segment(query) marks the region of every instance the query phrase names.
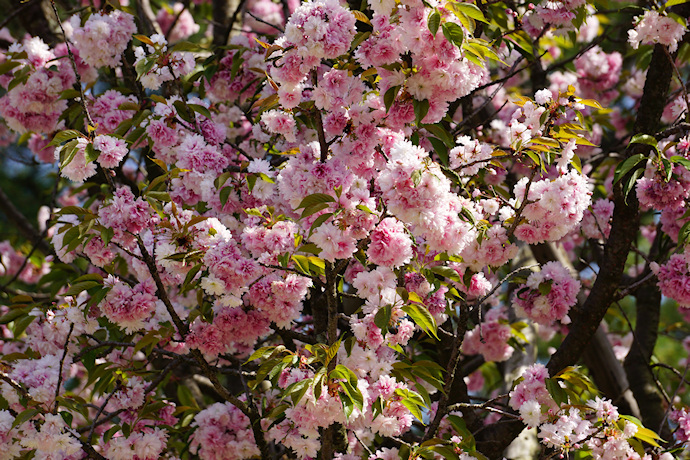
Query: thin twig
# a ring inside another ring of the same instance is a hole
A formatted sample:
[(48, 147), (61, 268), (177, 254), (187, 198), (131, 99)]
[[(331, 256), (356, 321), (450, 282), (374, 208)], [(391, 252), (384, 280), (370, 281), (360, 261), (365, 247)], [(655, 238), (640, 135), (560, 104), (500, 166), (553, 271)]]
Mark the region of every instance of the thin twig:
[(258, 17), (249, 11), (246, 11), (246, 13), (258, 22), (269, 26), (275, 29), (280, 33), (283, 34), (284, 30), (280, 27), (274, 24), (268, 22)]
[(0, 22), (0, 29), (1, 29), (7, 25), (11, 20), (22, 12), (33, 4), (36, 0), (28, 0), (28, 1), (12, 12), (4, 19)]
[(78, 86), (80, 93), (80, 103), (90, 129), (87, 130), (88, 137), (92, 140), (95, 133), (95, 124), (91, 117), (86, 104), (86, 97), (81, 82), (81, 78), (77, 68), (76, 62), (68, 40), (54, 0), (51, 0), (51, 5), (56, 17), (59, 26), (62, 32), (67, 49), (69, 58), (76, 80), (76, 85)]
[(657, 433), (661, 433), (664, 424), (673, 406), (672, 404), (675, 400), (680, 390), (683, 385), (687, 380), (686, 379), (687, 374), (690, 367), (690, 360), (687, 362), (680, 382), (676, 388), (673, 395), (670, 400), (670, 402), (665, 412), (661, 423), (657, 430)]
[(99, 408), (94, 418), (94, 423), (91, 424), (89, 432), (85, 441), (90, 444), (92, 441), (96, 426), (96, 422), (105, 409), (105, 408), (115, 394), (123, 388), (122, 382), (119, 382), (113, 391), (108, 395)]
[(58, 403), (58, 399), (62, 382), (62, 376), (64, 363), (68, 350), (69, 343), (72, 333), (74, 329), (74, 323), (71, 323), (64, 345), (63, 349), (63, 353), (60, 361), (58, 375), (58, 381), (56, 386), (55, 397), (55, 402), (52, 414), (57, 414), (59, 404)]

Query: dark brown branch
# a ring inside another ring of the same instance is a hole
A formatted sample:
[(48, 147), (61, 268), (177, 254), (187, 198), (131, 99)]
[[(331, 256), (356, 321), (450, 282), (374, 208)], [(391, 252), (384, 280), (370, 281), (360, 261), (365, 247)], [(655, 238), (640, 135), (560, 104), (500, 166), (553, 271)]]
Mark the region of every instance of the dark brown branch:
[[(459, 402), (468, 403), (470, 402), (463, 379), (456, 379), (456, 374), (461, 356), (460, 349), (462, 346), (469, 317), (469, 307), (464, 303), (460, 305), (460, 311), (449, 361), (446, 368), (447, 374), (445, 380), (443, 393), (439, 401), (435, 417), (430, 423), (422, 439), (422, 443), (434, 437), (443, 418), (446, 414), (448, 405), (451, 401), (451, 397)], [(463, 415), (467, 411), (472, 409), (463, 406)], [(473, 413), (467, 418), (472, 419)], [(459, 383), (460, 388), (457, 388)]]
[[(616, 297), (628, 254), (639, 227), (639, 209), (636, 195), (631, 193), (625, 198), (622, 184), (632, 175), (633, 170), (614, 186), (614, 201), (615, 205), (610, 235), (605, 246), (603, 260), (595, 284), (581, 309), (573, 314), (573, 324), (563, 343), (551, 358), (547, 366), (552, 376), (567, 366), (575, 364), (581, 355), (600, 324), (608, 308)], [(652, 57), (638, 114), (635, 122), (633, 134), (656, 132), (664, 106), (673, 71), (671, 63), (661, 45), (656, 45)], [(632, 143), (626, 152), (626, 157), (648, 150), (649, 146)]]
[(4, 191), (0, 187), (0, 209), (17, 227), (22, 234), (42, 251), (45, 255), (55, 254), (50, 245), (44, 240), (42, 236), (22, 213), (18, 211)]
[[(216, 370), (209, 364), (198, 349), (193, 349), (189, 352), (199, 366), (202, 372), (211, 382), (214, 388), (223, 399), (231, 403), (250, 419), (255, 440), (264, 458), (268, 451), (268, 445), (264, 437), (260, 423), (261, 417), (257, 411), (251, 409), (234, 395), (229, 392), (219, 381)], [(154, 259), (143, 244), (142, 240), (138, 237), (137, 242), (144, 261), (156, 285), (158, 298), (162, 301), (171, 317), (176, 328), (182, 338), (186, 337), (189, 332), (189, 326), (183, 322), (174, 309), (166, 290), (163, 284)]]
[[(632, 391), (640, 408), (641, 419), (645, 426), (655, 429), (661, 425), (664, 418), (664, 402), (657, 387), (656, 380), (649, 365), (654, 347), (657, 340), (661, 302), (661, 294), (658, 287), (654, 284), (650, 284), (643, 289), (638, 290), (636, 296), (636, 318), (633, 343), (625, 359), (624, 365)], [(670, 439), (670, 431), (662, 434), (663, 439)]]

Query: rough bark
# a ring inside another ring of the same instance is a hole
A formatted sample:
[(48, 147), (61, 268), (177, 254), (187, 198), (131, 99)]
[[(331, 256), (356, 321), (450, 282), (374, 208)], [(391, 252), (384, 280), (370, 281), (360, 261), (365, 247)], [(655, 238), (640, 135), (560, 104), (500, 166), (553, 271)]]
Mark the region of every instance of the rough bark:
[[(625, 360), (625, 368), (630, 379), (631, 389), (640, 407), (641, 419), (644, 425), (655, 430), (663, 423), (666, 407), (656, 384), (655, 379), (649, 364), (657, 338), (660, 313), (661, 293), (656, 285), (650, 285), (639, 289), (636, 295), (636, 323), (634, 333), (634, 341)], [(664, 433), (662, 437), (670, 440), (669, 433)]]
[[(582, 356), (600, 324), (608, 308), (616, 297), (630, 247), (639, 229), (639, 212), (637, 199), (634, 193), (628, 194), (627, 201), (622, 188), (625, 178), (614, 186), (614, 202), (615, 206), (610, 235), (605, 246), (604, 255), (597, 278), (588, 297), (580, 309), (572, 313), (573, 322), (569, 333), (557, 351), (552, 356), (547, 366), (551, 376), (568, 366), (575, 364)], [(646, 79), (644, 91), (632, 134), (644, 133), (654, 134), (658, 129), (659, 121), (666, 102), (666, 97), (672, 76), (673, 69), (665, 49), (656, 44)], [(482, 446), (481, 452), (489, 458), (501, 458), (503, 451), (522, 430), (524, 426), (520, 421), (503, 420), (477, 434), (477, 443)], [(631, 155), (648, 146), (635, 145), (626, 150), (626, 158)]]
[[(630, 193), (626, 197), (622, 186), (632, 171), (614, 186), (614, 202), (615, 206), (610, 234), (604, 249), (604, 255), (597, 278), (589, 295), (579, 311), (574, 312), (573, 324), (563, 343), (551, 358), (547, 366), (552, 376), (567, 366), (575, 364), (582, 354), (599, 326), (608, 308), (616, 297), (629, 250), (639, 228), (639, 207), (635, 193)], [(664, 106), (673, 71), (671, 63), (664, 47), (656, 44), (647, 76), (638, 114), (634, 126), (633, 134), (644, 133), (652, 134), (656, 132)], [(649, 145), (633, 144), (626, 151), (626, 158), (640, 151), (648, 151)]]

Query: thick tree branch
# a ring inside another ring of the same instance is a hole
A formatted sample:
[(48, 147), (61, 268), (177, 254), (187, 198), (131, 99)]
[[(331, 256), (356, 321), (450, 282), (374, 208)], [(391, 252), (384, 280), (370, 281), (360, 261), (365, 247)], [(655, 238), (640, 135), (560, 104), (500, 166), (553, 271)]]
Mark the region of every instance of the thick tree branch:
[[(579, 311), (574, 312), (573, 324), (563, 343), (551, 358), (547, 366), (552, 376), (567, 366), (575, 364), (580, 357), (599, 326), (608, 308), (616, 297), (630, 247), (636, 235), (639, 221), (639, 212), (637, 198), (633, 192), (625, 196), (622, 185), (632, 175), (632, 171), (614, 186), (614, 202), (615, 206), (610, 234), (604, 249), (604, 257), (595, 283), (588, 297)], [(673, 72), (672, 65), (662, 45), (656, 45), (652, 57), (645, 84), (644, 91), (635, 123), (633, 134), (644, 133), (655, 133), (658, 129), (659, 121), (665, 105), (668, 90)], [(626, 158), (638, 152), (648, 150), (649, 146), (632, 143), (626, 152)]]
[[(633, 343), (625, 359), (625, 368), (629, 378), (631, 389), (640, 407), (641, 418), (645, 426), (656, 428), (662, 425), (665, 411), (665, 405), (657, 386), (656, 380), (649, 365), (656, 340), (660, 317), (661, 293), (654, 283), (642, 289), (638, 289), (636, 297), (636, 320)], [(663, 439), (670, 439), (670, 432), (662, 435)]]

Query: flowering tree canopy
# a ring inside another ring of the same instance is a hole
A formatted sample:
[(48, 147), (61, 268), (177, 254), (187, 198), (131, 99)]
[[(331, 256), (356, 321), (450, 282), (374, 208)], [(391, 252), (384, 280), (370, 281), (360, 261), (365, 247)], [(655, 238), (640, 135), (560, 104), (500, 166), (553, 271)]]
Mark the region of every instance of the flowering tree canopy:
[(544, 0), (535, 5), (503, 0), (372, 0), (346, 3), (339, 0), (199, 0), (195, 2), (3, 0), (8, 13), (0, 21), (0, 142), (3, 165), (0, 202), (0, 459), (397, 459), (585, 458), (671, 460), (690, 442), (690, 396), (687, 391), (690, 344), (690, 166), (688, 3), (682, 0), (633, 4), (607, 0)]

